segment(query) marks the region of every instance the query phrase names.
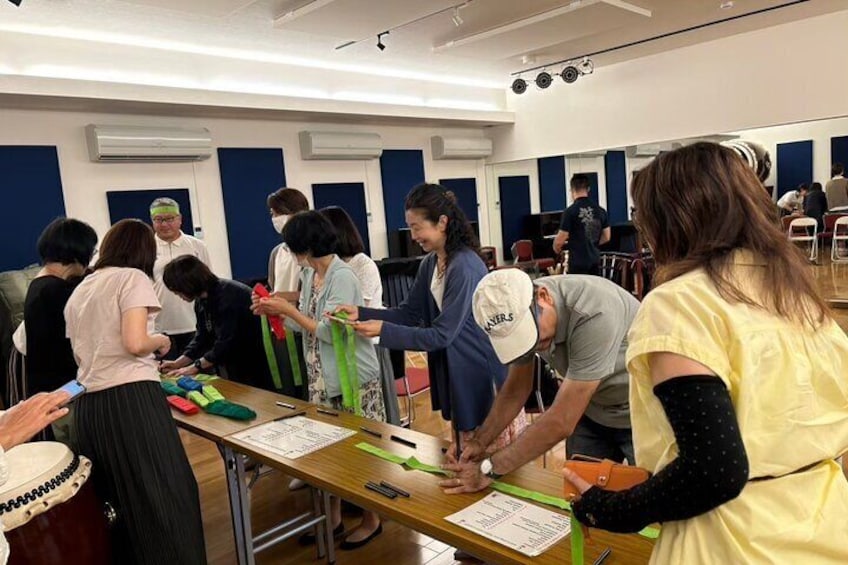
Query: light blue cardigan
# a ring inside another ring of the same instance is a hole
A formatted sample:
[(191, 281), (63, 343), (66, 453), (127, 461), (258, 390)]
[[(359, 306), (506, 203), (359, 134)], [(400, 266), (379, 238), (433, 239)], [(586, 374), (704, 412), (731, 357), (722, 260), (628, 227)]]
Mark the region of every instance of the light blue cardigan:
[[(330, 399), (342, 395), (335, 355), (332, 341), (331, 322), (324, 317), (325, 312), (333, 312), (337, 306), (348, 304), (363, 306), (363, 300), (359, 281), (351, 267), (334, 255), (324, 279), (323, 291), (317, 300), (316, 317), (318, 321), (316, 335), (319, 341), (318, 349), (321, 362), (327, 395)], [(360, 387), (366, 383), (379, 378), (379, 365), (373, 344), (371, 340), (356, 334), (356, 362)], [(305, 267), (300, 275), (301, 287), (299, 306), (300, 312), (308, 316), (309, 304), (311, 300), (315, 270), (310, 267)], [(288, 317), (286, 323), (287, 327), (300, 331), (306, 331)], [(307, 339), (303, 339), (304, 357), (307, 349)]]

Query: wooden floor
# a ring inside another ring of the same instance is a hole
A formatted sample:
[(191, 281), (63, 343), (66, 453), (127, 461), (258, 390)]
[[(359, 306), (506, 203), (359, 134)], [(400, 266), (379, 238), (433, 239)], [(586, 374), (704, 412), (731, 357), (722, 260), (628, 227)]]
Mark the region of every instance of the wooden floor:
[[(208, 560), (212, 565), (230, 565), (236, 562), (223, 465), (217, 450), (212, 443), (180, 431), (199, 484)], [(337, 551), (337, 564), (450, 565), (456, 563), (453, 558), (453, 549), (440, 542), (395, 523), (386, 521), (382, 535), (363, 548), (348, 552)], [(305, 490), (289, 492), (287, 487), (289, 479), (276, 471), (260, 479), (251, 491), (252, 512), (254, 532), (259, 532), (276, 523), (305, 511), (309, 508), (309, 495)], [(826, 298), (848, 297), (848, 264), (841, 265), (831, 264), (828, 258), (822, 258), (821, 265), (813, 266), (820, 287)], [(306, 548), (299, 546), (296, 540), (289, 540), (260, 554), (256, 559), (259, 564), (295, 564), (318, 563), (314, 547)], [(425, 394), (416, 398), (416, 419), (412, 428), (449, 439), (449, 428), (429, 407), (429, 396)], [(561, 446), (548, 455), (547, 463), (549, 467), (561, 467), (565, 449)], [(834, 314), (841, 327), (848, 332), (848, 310), (834, 310)], [(358, 516), (345, 513), (344, 520), (346, 526), (352, 529), (358, 522)], [(436, 480), (422, 475), (422, 480)], [(541, 459), (535, 464), (542, 465)]]

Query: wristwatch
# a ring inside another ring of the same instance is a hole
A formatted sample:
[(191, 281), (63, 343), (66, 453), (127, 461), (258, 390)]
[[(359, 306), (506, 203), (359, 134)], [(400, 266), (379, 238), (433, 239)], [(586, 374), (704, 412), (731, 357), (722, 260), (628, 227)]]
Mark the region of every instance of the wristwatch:
[(202, 358), (199, 358), (193, 362), (193, 366), (199, 371), (202, 371)]
[(495, 473), (493, 468), (493, 464), (491, 458), (486, 458), (481, 461), (480, 467), (480, 471), (486, 476), (494, 480), (501, 479), (502, 475)]

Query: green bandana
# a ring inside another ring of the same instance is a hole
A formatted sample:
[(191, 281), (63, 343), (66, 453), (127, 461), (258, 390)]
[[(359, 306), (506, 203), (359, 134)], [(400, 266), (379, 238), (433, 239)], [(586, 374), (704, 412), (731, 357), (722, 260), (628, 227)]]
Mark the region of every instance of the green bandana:
[(168, 214), (179, 215), (180, 213), (179, 207), (175, 206), (158, 206), (150, 209), (151, 218), (157, 215)]

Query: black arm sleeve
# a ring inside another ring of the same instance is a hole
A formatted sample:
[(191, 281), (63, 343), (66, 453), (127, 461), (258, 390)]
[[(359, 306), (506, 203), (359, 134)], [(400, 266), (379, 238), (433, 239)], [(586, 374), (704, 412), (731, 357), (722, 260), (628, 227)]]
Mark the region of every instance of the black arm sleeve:
[(195, 304), (195, 311), (197, 322), (195, 335), (186, 350), (181, 354), (194, 361), (200, 358), (205, 351), (212, 345), (212, 336), (208, 330), (207, 317), (210, 315), (208, 311), (209, 305), (196, 299)]
[(593, 487), (586, 491), (580, 500), (573, 504), (574, 515), (582, 523), (616, 532), (635, 532), (652, 523), (687, 519), (704, 513), (739, 496), (748, 479), (748, 460), (738, 426), (735, 411), (728, 392), (722, 380), (714, 376), (686, 376), (672, 379), (655, 386), (654, 393), (661, 402), (675, 435), (679, 451), (678, 457), (646, 482), (626, 491), (612, 492)]

